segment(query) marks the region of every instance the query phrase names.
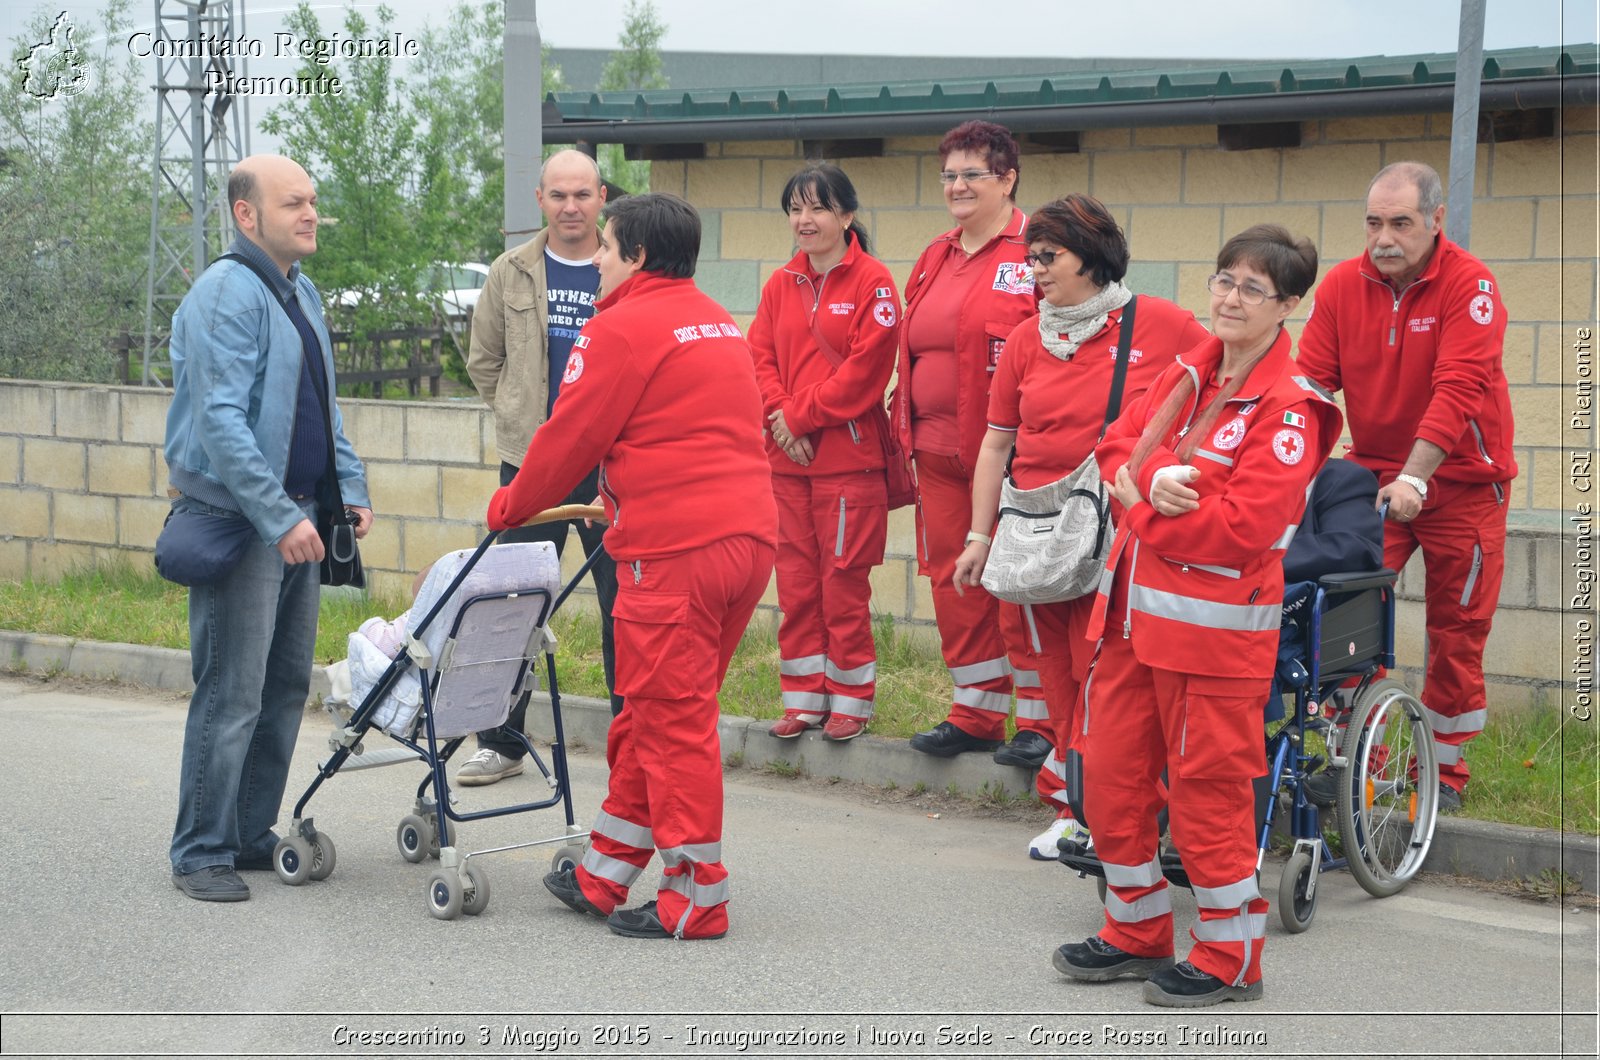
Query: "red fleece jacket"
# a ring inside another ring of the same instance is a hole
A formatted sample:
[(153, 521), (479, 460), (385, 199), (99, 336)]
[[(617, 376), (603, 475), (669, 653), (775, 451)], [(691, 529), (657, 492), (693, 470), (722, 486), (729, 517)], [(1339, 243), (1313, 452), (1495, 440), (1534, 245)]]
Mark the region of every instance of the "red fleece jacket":
[(599, 303), (572, 350), (552, 415), (534, 436), (515, 481), (493, 494), (487, 524), (496, 531), (519, 525), (538, 512), (561, 502), (591, 466), (600, 465), (600, 486), (611, 525), (603, 540), (610, 555), (621, 562), (670, 555), (743, 534), (775, 545), (778, 520), (760, 431), (761, 405), (746, 341), (726, 311), (688, 280), (644, 272), (635, 275)]

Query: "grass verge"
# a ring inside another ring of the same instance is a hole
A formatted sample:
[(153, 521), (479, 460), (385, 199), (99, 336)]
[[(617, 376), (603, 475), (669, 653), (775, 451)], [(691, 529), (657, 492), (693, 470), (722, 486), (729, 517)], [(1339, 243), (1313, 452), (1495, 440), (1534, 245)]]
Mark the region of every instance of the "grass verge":
[[(1473, 775), (1466, 810), (1477, 819), (1600, 835), (1600, 738), (1594, 725), (1569, 724), (1566, 713), (1549, 710), (1491, 714), (1488, 726), (1471, 747)], [(126, 566), (110, 566), (91, 572), (73, 573), (54, 583), (0, 582), (0, 628), (106, 641), (184, 649), (188, 646), (187, 590)], [(891, 617), (881, 615), (875, 625), (879, 671), (877, 709), (871, 731), (881, 736), (903, 738), (944, 718), (948, 702), (948, 674), (938, 656), (896, 628)], [(781, 716), (777, 643), (769, 624), (759, 621), (748, 630), (730, 667), (721, 698), (726, 712), (762, 720)], [(600, 698), (606, 696), (597, 617), (572, 609), (557, 616), (559, 676), (564, 692)], [(344, 657), (347, 635), (369, 616), (397, 614), (408, 606), (408, 600), (334, 591), (323, 594), (316, 651), (319, 663)]]

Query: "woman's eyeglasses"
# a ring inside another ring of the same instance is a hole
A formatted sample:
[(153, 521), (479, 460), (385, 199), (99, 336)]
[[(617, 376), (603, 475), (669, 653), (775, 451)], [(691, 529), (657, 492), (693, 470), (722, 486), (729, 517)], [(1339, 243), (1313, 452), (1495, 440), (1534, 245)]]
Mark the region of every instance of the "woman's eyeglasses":
[(956, 183), (958, 179), (968, 184), (972, 184), (985, 179), (997, 178), (999, 175), (993, 172), (974, 169), (958, 171), (940, 171), (939, 178), (941, 184), (949, 186)]
[(1211, 292), (1220, 298), (1225, 298), (1237, 289), (1241, 303), (1248, 305), (1261, 305), (1267, 300), (1281, 300), (1284, 296), (1270, 293), (1251, 283), (1240, 284), (1231, 277), (1218, 273), (1208, 278), (1206, 285)]
[(1062, 252), (1047, 249), (1035, 253), (1031, 252), (1025, 255), (1023, 260), (1030, 268), (1042, 265), (1047, 269), (1051, 267)]

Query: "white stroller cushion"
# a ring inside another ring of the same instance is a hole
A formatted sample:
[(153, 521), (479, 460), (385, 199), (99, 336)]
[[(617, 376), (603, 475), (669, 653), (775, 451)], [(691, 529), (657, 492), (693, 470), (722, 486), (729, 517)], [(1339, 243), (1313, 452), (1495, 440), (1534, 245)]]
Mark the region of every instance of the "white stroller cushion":
[[(374, 715), (374, 724), (397, 736), (409, 736), (421, 707), (421, 685), (416, 667), (408, 667), (381, 702)], [(363, 634), (358, 632), (349, 635), (347, 647), (352, 703), (362, 704), (394, 661)]]

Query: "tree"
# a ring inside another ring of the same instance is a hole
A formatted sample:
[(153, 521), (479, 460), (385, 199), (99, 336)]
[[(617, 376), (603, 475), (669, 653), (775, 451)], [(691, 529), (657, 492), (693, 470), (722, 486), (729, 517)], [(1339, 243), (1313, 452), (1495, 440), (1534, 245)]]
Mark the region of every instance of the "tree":
[[(285, 153), (303, 165), (316, 181), (322, 218), (317, 256), (306, 268), (324, 291), (359, 291), (364, 295), (354, 315), (357, 330), (369, 331), (399, 323), (421, 323), (431, 314), (415, 293), (418, 271), (429, 259), (430, 237), (420, 229), (414, 201), (418, 133), (405, 97), (405, 84), (396, 74), (392, 57), (369, 57), (323, 65), (308, 56), (298, 76), (337, 78), (342, 92), (299, 95), (273, 109), (261, 124), (264, 131), (281, 137)], [(344, 12), (343, 34), (353, 40), (392, 34), (393, 10), (380, 4), (373, 25), (353, 5)], [(287, 30), (304, 40), (327, 39), (315, 11), (303, 0), (286, 19)]]
[(128, 38), (130, 0), (109, 0), (96, 19), (93, 37), (63, 17), (39, 11), (12, 42), (9, 91), (0, 92), (0, 290), (0, 376), (105, 381), (115, 378), (107, 342), (116, 330), (142, 328), (144, 276), (150, 226), (151, 183), (148, 168), (152, 131), (143, 116), (148, 105), (136, 60), (121, 46)]
[[(603, 68), (599, 90), (608, 92), (639, 91), (668, 88), (668, 81), (663, 72), (659, 46), (668, 27), (656, 11), (653, 0), (629, 0), (623, 28), (619, 36), (620, 50), (612, 54)], [(648, 192), (650, 167), (648, 162), (627, 162), (622, 144), (601, 145), (599, 156), (603, 171), (616, 183), (634, 193)]]

